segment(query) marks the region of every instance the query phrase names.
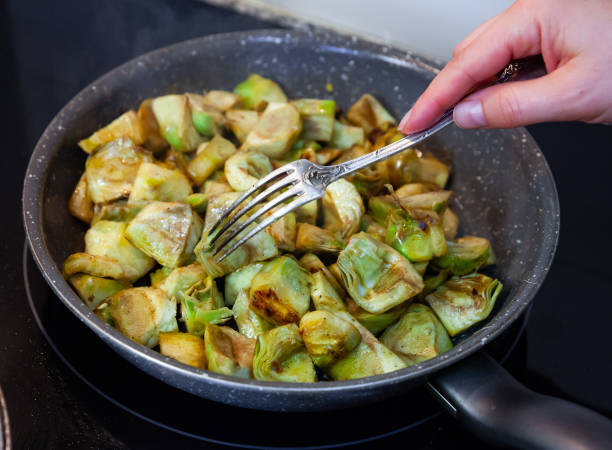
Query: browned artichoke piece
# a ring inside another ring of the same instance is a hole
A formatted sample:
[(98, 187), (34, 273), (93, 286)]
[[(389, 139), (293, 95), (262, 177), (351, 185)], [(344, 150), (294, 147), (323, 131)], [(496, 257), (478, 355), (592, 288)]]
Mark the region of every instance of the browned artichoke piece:
[(88, 191), (93, 203), (106, 203), (129, 196), (141, 162), (152, 162), (152, 154), (136, 146), (130, 138), (120, 138), (106, 144), (88, 157), (85, 167)]
[(152, 102), (152, 108), (156, 119), (160, 128), (160, 133), (173, 148), (181, 152), (189, 152), (195, 150), (204, 140), (200, 135), (194, 126), (188, 97), (185, 95), (167, 95), (155, 98)]
[(331, 312), (323, 310), (309, 312), (304, 315), (300, 321), (299, 328), (300, 334), (307, 350), (315, 365), (321, 368), (328, 367), (346, 356), (361, 342), (361, 335), (356, 327), (349, 322), (335, 315)]
[[(296, 240), (298, 229), (295, 213), (292, 212), (285, 215), (267, 227), (266, 228), (267, 233), (273, 238), (279, 250), (288, 252), (292, 252), (296, 250)], [(264, 218), (274, 213), (279, 208), (275, 208), (264, 214)]]
[(293, 105), (286, 103), (269, 103), (258, 121), (247, 136), (241, 148), (245, 150), (257, 151), (271, 158), (280, 159), (289, 151), (297, 139), (302, 129), (302, 124), (301, 117), (297, 109)]
[(221, 110), (225, 112), (231, 109), (239, 106), (242, 100), (239, 95), (231, 92), (219, 90), (212, 90), (207, 92), (204, 96), (203, 101), (207, 104)]
[(209, 142), (201, 144), (198, 152), (194, 158), (188, 164), (187, 169), (190, 176), (194, 181), (196, 185), (200, 185), (218, 169), (222, 168), (227, 159), (236, 153), (236, 148), (233, 143), (219, 135), (217, 135)]
[(234, 89), (234, 94), (237, 94), (241, 99), (243, 104), (246, 109), (257, 109), (261, 104), (272, 103), (287, 103), (287, 98), (281, 87), (271, 79), (265, 78), (257, 74), (252, 73), (246, 80), (239, 84)]
[(106, 256), (87, 254), (89, 253), (78, 252), (69, 256), (64, 263), (63, 268), (63, 277), (67, 279), (74, 274), (79, 273), (83, 273), (105, 278), (120, 279), (124, 279), (124, 272), (122, 267), (118, 260), (114, 258)]
[(90, 310), (94, 310), (102, 301), (123, 289), (131, 287), (131, 284), (124, 280), (117, 280), (99, 277), (83, 273), (76, 273), (68, 278), (68, 280), (84, 303), (88, 306)]
[(367, 311), (376, 314), (385, 312), (417, 295), (423, 288), (423, 282), (421, 277), (408, 260), (391, 247), (377, 240), (366, 233), (360, 232), (352, 237), (347, 246), (339, 255), (337, 263), (340, 269), (345, 286), (349, 294), (357, 304)]
[(255, 347), (255, 340), (248, 338), (228, 327), (209, 324), (206, 329), (204, 342), (205, 340), (206, 355), (208, 362), (208, 370), (213, 372), (245, 378), (250, 378), (252, 372), (253, 358)]
[(159, 332), (159, 339), (160, 353), (188, 365), (202, 369), (206, 369), (207, 365), (204, 340), (197, 336), (188, 333), (176, 332)]
[(440, 270), (447, 269), (454, 275), (465, 275), (476, 271), (480, 268), (495, 261), (491, 257), (491, 246), (488, 239), (474, 236), (466, 236), (447, 243), (448, 252), (432, 261), (433, 265)]
[(352, 123), (359, 126), (365, 130), (366, 134), (368, 134), (375, 129), (379, 129), (385, 131), (390, 127), (395, 125), (396, 121), (382, 105), (379, 101), (370, 94), (364, 94), (356, 103), (351, 106), (347, 113), (347, 119)]
[(92, 221), (94, 214), (94, 206), (88, 191), (86, 174), (83, 173), (74, 189), (69, 201), (69, 210), (74, 217), (86, 223), (90, 223)]
[(98, 315), (109, 322), (126, 336), (136, 342), (151, 348), (156, 346), (159, 341), (159, 333), (167, 331), (178, 331), (178, 325), (176, 319), (177, 304), (175, 299), (168, 299), (166, 293), (161, 290), (149, 287), (137, 287), (122, 290), (110, 297), (95, 310)]
[(261, 115), (258, 111), (246, 110), (230, 109), (225, 114), (227, 127), (232, 131), (236, 138), (241, 143), (243, 143), (248, 135), (258, 122)]
[(179, 170), (172, 170), (155, 163), (143, 162), (139, 167), (128, 201), (128, 205), (143, 205), (152, 201), (176, 201), (185, 202), (188, 196), (192, 194), (191, 181)]
[(298, 382), (316, 382), (317, 378), (313, 362), (307, 352), (300, 335), (298, 327), (295, 323), (285, 325), (274, 328), (258, 336), (253, 361), (253, 374), (255, 379), (267, 381)]
[(138, 110), (138, 117), (142, 125), (145, 136), (144, 146), (155, 153), (157, 153), (168, 147), (168, 143), (162, 136), (160, 133), (160, 129), (152, 107), (152, 99), (145, 99), (141, 104)]
[(365, 211), (363, 201), (354, 185), (350, 182), (344, 179), (339, 179), (328, 186), (323, 197), (322, 202), (325, 229), (340, 233), (343, 238), (347, 238), (358, 231), (361, 219)]
[(291, 256), (285, 255), (266, 262), (260, 271), (256, 274), (251, 283), (250, 300), (250, 308), (255, 312), (270, 321), (278, 325), (296, 322), (308, 311), (310, 304), (310, 290), (311, 278), (308, 272)]
[(99, 147), (117, 139), (123, 137), (130, 139), (134, 144), (139, 145), (145, 142), (146, 136), (142, 125), (136, 113), (131, 109), (117, 118), (107, 126), (97, 131), (86, 139), (80, 141), (78, 144), (86, 153), (90, 154)]
[(382, 343), (394, 352), (408, 365), (416, 364), (439, 355), (451, 349), (452, 343), (445, 328), (428, 306), (420, 304), (412, 304), (398, 322), (387, 329), (380, 338)]
[(138, 248), (144, 253), (152, 257), (161, 265), (174, 268), (189, 262), (192, 258), (194, 249), (202, 233), (203, 225), (202, 221), (196, 213), (186, 203), (168, 202), (152, 202), (142, 209), (130, 223), (125, 232), (126, 237)]
[(297, 235), (295, 243), (296, 249), (301, 252), (326, 253), (338, 254), (346, 246), (342, 239), (334, 232), (320, 228), (314, 225), (300, 223), (297, 228)]

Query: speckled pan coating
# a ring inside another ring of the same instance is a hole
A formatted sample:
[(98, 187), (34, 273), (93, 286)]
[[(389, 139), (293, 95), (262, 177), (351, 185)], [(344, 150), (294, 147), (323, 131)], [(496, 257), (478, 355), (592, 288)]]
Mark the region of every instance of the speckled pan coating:
[[(383, 399), (422, 383), (440, 369), (455, 363), (483, 346), (502, 332), (530, 303), (544, 279), (553, 258), (559, 231), (559, 205), (553, 178), (542, 154), (524, 129), (501, 131), (462, 131), (453, 127), (442, 132), (424, 146), (453, 166), (452, 188), (456, 194), (451, 207), (460, 215), (462, 231), (491, 238), (499, 263), (490, 273), (503, 279), (504, 289), (489, 320), (464, 336), (450, 352), (415, 366), (388, 374), (353, 381), (298, 384), (271, 383), (237, 379), (191, 368), (134, 343), (91, 313), (61, 276), (61, 264), (70, 253), (82, 250), (85, 226), (69, 215), (67, 204), (68, 198), (84, 167), (85, 156), (75, 143), (126, 110), (137, 107), (144, 98), (170, 93), (208, 89), (231, 89), (252, 71), (276, 79), (291, 97), (334, 97), (345, 110), (363, 93), (371, 92), (398, 117), (408, 109), (436, 72), (434, 65), (423, 58), (357, 39), (333, 34), (312, 34), (293, 31), (258, 31), (224, 34), (196, 39), (158, 50), (130, 61), (92, 83), (67, 104), (52, 121), (37, 144), (26, 172), (23, 196), (23, 212), (28, 241), (36, 261), (44, 276), (63, 303), (88, 326), (121, 355), (143, 370), (163, 381), (198, 396), (234, 405), (257, 409), (299, 411), (332, 409)], [(333, 84), (333, 92), (326, 92), (327, 83)]]

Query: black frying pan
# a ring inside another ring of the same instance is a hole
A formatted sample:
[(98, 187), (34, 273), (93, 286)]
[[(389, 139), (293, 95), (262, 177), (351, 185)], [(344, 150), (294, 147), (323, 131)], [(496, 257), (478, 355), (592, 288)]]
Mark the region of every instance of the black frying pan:
[[(399, 117), (422, 92), (435, 73), (435, 66), (426, 60), (396, 50), (332, 34), (314, 35), (290, 31), (262, 31), (224, 34), (197, 39), (155, 51), (124, 64), (85, 88), (58, 113), (38, 142), (27, 169), (23, 195), (24, 220), (29, 246), (44, 276), (64, 304), (119, 354), (154, 377), (195, 395), (236, 406), (279, 411), (312, 411), (341, 408), (381, 400), (425, 382), (452, 413), (486, 438), (509, 445), (554, 448), (583, 444), (605, 447), (612, 437), (612, 425), (603, 416), (567, 402), (535, 394), (520, 385), (481, 349), (517, 319), (533, 299), (551, 264), (559, 232), (559, 208), (555, 185), (545, 159), (530, 136), (523, 129), (467, 132), (454, 128), (443, 131), (424, 146), (453, 166), (454, 208), (460, 215), (462, 230), (490, 238), (499, 261), (490, 273), (504, 282), (504, 289), (489, 320), (461, 336), (452, 350), (436, 358), (396, 372), (353, 381), (288, 384), (244, 380), (191, 368), (131, 341), (91, 313), (61, 276), (60, 266), (69, 254), (82, 250), (85, 227), (68, 213), (67, 200), (83, 169), (85, 156), (75, 143), (145, 98), (173, 92), (198, 91), (207, 88), (232, 88), (252, 71), (276, 79), (291, 97), (323, 97), (331, 95), (345, 108), (365, 92), (371, 92)], [(334, 85), (332, 95), (324, 89), (327, 83)]]

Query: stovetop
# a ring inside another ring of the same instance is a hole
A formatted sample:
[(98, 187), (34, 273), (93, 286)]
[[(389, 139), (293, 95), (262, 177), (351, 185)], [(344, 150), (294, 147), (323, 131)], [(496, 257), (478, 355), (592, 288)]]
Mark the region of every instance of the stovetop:
[[(82, 325), (39, 284), (30, 301), (42, 307), (42, 314), (33, 315), (24, 284), (22, 267), (23, 237), (19, 202), (23, 173), (33, 146), (52, 116), (81, 88), (115, 66), (139, 54), (178, 41), (211, 33), (276, 27), (272, 24), (193, 1), (108, 0), (104, 2), (59, 0), (55, 2), (11, 0), (0, 4), (1, 53), (5, 59), (1, 73), (3, 90), (1, 130), (4, 161), (0, 185), (8, 210), (2, 222), (0, 289), (0, 386), (7, 406), (13, 448), (55, 449), (60, 448), (208, 448), (219, 445), (201, 438), (249, 444), (248, 436), (234, 437), (251, 430), (255, 441), (272, 446), (300, 445), (274, 434), (270, 415), (248, 413), (208, 402), (196, 402), (142, 375), (104, 377), (113, 354), (82, 337)], [(511, 373), (534, 390), (568, 398), (612, 416), (612, 390), (608, 389), (612, 373), (612, 355), (606, 348), (607, 331), (612, 320), (612, 267), (610, 263), (612, 218), (608, 181), (611, 162), (612, 127), (570, 123), (537, 125), (529, 128), (547, 157), (557, 181), (562, 211), (561, 239), (555, 262), (535, 301), (525, 333), (506, 364)], [(392, 447), (403, 444), (417, 449), (479, 444), (422, 392), (405, 399), (405, 408), (399, 403), (373, 406), (370, 412), (390, 419), (374, 421), (378, 429), (362, 433), (363, 437), (388, 433), (375, 442)], [(321, 442), (343, 443), (320, 422), (335, 420), (344, 433), (354, 427), (350, 413), (329, 413), (320, 417), (296, 415), (281, 419), (314, 435), (321, 431)], [(147, 402), (119, 395), (131, 385), (144, 398), (143, 385), (152, 391)], [(8, 441), (0, 399), (0, 446)], [(50, 345), (37, 324), (38, 319), (52, 338)], [(174, 400), (180, 415), (167, 410), (166, 405)], [(229, 418), (224, 428), (216, 428), (220, 416)], [(254, 435), (265, 424), (269, 435)], [(29, 267), (29, 279), (36, 279), (35, 268)], [(410, 418), (402, 428), (401, 413)], [(71, 369), (62, 358), (73, 364)]]

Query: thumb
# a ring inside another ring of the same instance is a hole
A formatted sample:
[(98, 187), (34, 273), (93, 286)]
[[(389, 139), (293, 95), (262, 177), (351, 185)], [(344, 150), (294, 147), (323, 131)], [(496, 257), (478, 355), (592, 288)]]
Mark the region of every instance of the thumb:
[(460, 128), (509, 128), (547, 121), (559, 121), (575, 119), (574, 107), (580, 102), (577, 97), (577, 89), (573, 89), (567, 75), (567, 67), (564, 66), (543, 77), (525, 81), (518, 81), (493, 86), (482, 90), (470, 95), (454, 107), (454, 121)]

